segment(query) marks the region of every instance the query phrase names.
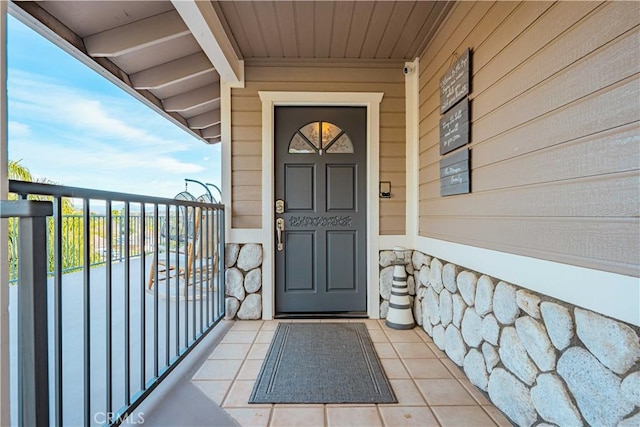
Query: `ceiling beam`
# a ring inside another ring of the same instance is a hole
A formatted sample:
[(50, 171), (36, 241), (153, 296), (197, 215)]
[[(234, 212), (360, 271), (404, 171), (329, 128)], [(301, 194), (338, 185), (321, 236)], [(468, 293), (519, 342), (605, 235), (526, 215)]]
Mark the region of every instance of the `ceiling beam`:
[(205, 86), (167, 98), (162, 101), (166, 111), (177, 112), (184, 112), (192, 109), (215, 101), (220, 99), (220, 86), (218, 81), (217, 83)]
[(219, 124), (206, 128), (201, 131), (203, 138), (208, 139), (215, 138), (219, 138), (221, 135), (221, 126), (222, 125)]
[(243, 80), (244, 68), (243, 63), (238, 57), (217, 13), (210, 1), (182, 0), (171, 0), (174, 6), (220, 75), (221, 79), (230, 83), (238, 83)]
[(212, 126), (221, 122), (221, 109), (216, 109), (201, 114), (188, 119), (188, 124), (190, 128), (195, 129), (201, 129)]
[(75, 33), (34, 1), (25, 1), (15, 2), (11, 1), (8, 5), (9, 13), (40, 34), (48, 40), (131, 95), (191, 134), (204, 141), (199, 131), (188, 127), (186, 119), (177, 113), (163, 110), (161, 100), (148, 90), (136, 89), (131, 86), (130, 76), (122, 70), (108, 58), (92, 57), (88, 55), (82, 38)]
[(94, 57), (113, 57), (126, 54), (189, 34), (191, 33), (177, 11), (173, 10), (167, 12), (85, 37), (84, 41), (88, 54)]
[(214, 71), (215, 70), (211, 63), (203, 52), (199, 52), (194, 54), (132, 74), (130, 77), (132, 86), (137, 89), (157, 89)]

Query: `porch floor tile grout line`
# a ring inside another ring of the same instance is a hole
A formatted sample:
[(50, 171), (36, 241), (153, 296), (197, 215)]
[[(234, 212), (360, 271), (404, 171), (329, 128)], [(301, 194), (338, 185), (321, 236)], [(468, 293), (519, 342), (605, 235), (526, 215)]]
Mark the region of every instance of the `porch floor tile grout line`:
[[(226, 410), (223, 405), (228, 397), (231, 391), (238, 381), (238, 377), (243, 367), (248, 359), (248, 357), (260, 331), (264, 325), (264, 320), (257, 331), (249, 346), (249, 348), (232, 380), (230, 385), (226, 392), (224, 397), (220, 403), (220, 407), (224, 410)], [(227, 333), (227, 335), (234, 331), (232, 326)], [(235, 330), (236, 332), (245, 330)], [(228, 344), (234, 344), (233, 342)], [(226, 360), (231, 360), (229, 359), (223, 359)], [(240, 344), (239, 342), (235, 344)], [(253, 330), (250, 331), (253, 332)]]

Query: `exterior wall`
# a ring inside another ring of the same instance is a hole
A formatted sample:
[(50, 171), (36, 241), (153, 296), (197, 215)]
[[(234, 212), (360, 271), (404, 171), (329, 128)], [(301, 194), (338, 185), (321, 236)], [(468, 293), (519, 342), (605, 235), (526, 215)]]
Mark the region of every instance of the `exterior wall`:
[(247, 65), (245, 69), (245, 87), (232, 89), (231, 109), (232, 113), (231, 145), (232, 157), (232, 228), (262, 228), (261, 194), (262, 190), (261, 175), (262, 150), (261, 131), (261, 103), (257, 91), (328, 92), (385, 92), (380, 107), (380, 181), (392, 181), (392, 199), (380, 199), (380, 234), (405, 234), (405, 99), (404, 76), (402, 72), (403, 63), (359, 66), (352, 64), (314, 64)]
[[(640, 6), (637, 2), (591, 3), (584, 2), (552, 3), (533, 2), (515, 3), (458, 2), (420, 58), (419, 231), (420, 236), (632, 276), (640, 277), (640, 221), (638, 214), (640, 195), (638, 184), (640, 160), (640, 86), (639, 82)], [(461, 53), (468, 47), (472, 49), (471, 106), (471, 194), (443, 197), (439, 196), (439, 80), (451, 63), (454, 53)]]
[[(488, 398), (518, 426), (528, 426), (549, 423), (560, 426), (603, 425), (631, 426), (640, 424), (640, 328), (620, 322), (497, 279), (430, 256), (418, 251), (412, 251), (407, 267), (409, 292), (415, 295), (413, 310), (415, 320), (433, 340), (434, 344), (459, 367), (474, 385), (487, 394)], [(393, 251), (380, 251), (380, 273), (381, 314), (386, 311), (391, 286), (394, 255)]]

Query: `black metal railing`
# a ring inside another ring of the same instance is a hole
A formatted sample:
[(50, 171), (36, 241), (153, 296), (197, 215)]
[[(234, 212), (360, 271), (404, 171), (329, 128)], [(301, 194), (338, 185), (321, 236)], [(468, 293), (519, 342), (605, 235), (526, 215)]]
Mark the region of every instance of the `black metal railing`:
[(0, 201), (0, 218), (13, 220), (17, 222), (20, 234), (19, 249), (19, 273), (21, 280), (21, 285), (18, 290), (17, 344), (17, 373), (20, 380), (17, 392), (17, 421), (19, 426), (49, 427), (49, 387), (42, 387), (42, 384), (48, 384), (49, 373), (47, 356), (48, 352), (47, 303), (46, 295), (47, 289), (46, 266), (45, 262), (46, 244), (44, 237), (46, 233), (46, 218), (54, 213), (50, 202), (21, 200), (9, 201)]
[[(63, 214), (61, 231), (63, 244), (62, 251), (62, 270), (63, 274), (82, 270), (84, 266), (83, 214), (79, 213)], [(94, 267), (106, 264), (107, 235), (105, 234), (107, 214), (90, 213), (89, 224), (90, 266)], [(112, 249), (111, 262), (120, 262), (124, 260), (125, 230), (123, 213), (112, 213), (110, 226), (112, 231), (110, 235)], [(144, 222), (147, 226), (144, 254), (149, 255), (153, 253), (152, 227), (154, 219), (153, 215), (146, 215)], [(16, 284), (18, 275), (17, 256), (16, 257), (17, 246), (11, 245), (9, 272), (9, 284)], [(139, 235), (142, 231), (141, 225), (143, 220), (139, 214), (132, 213), (130, 219), (130, 232), (132, 236)], [(139, 257), (143, 252), (135, 237), (130, 246), (130, 257)], [(18, 221), (14, 219), (9, 221), (9, 236), (18, 236)], [(54, 272), (53, 259), (50, 255), (47, 267), (47, 276), (52, 277)], [(168, 236), (161, 234), (158, 244), (162, 247), (168, 244)], [(163, 213), (159, 218), (164, 221)]]
[[(49, 339), (51, 399), (51, 419), (53, 425), (120, 425), (184, 357), (224, 316), (224, 207), (220, 205), (16, 181), (9, 181), (9, 190), (23, 198), (47, 199), (53, 201), (53, 217), (48, 220), (44, 238), (49, 244), (47, 259), (53, 273), (46, 290), (49, 298)], [(63, 263), (66, 246), (80, 253), (81, 271), (65, 274), (70, 269)], [(19, 277), (17, 287), (24, 285)]]

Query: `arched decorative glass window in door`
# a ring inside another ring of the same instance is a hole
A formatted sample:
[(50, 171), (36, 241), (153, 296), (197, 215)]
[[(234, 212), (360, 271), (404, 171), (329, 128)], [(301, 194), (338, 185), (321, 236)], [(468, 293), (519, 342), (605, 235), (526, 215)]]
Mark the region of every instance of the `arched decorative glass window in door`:
[(309, 154), (316, 153), (320, 155), (324, 153), (333, 154), (354, 153), (352, 142), (348, 135), (339, 127), (329, 122), (318, 121), (307, 124), (296, 131), (289, 144), (288, 152), (292, 154)]

